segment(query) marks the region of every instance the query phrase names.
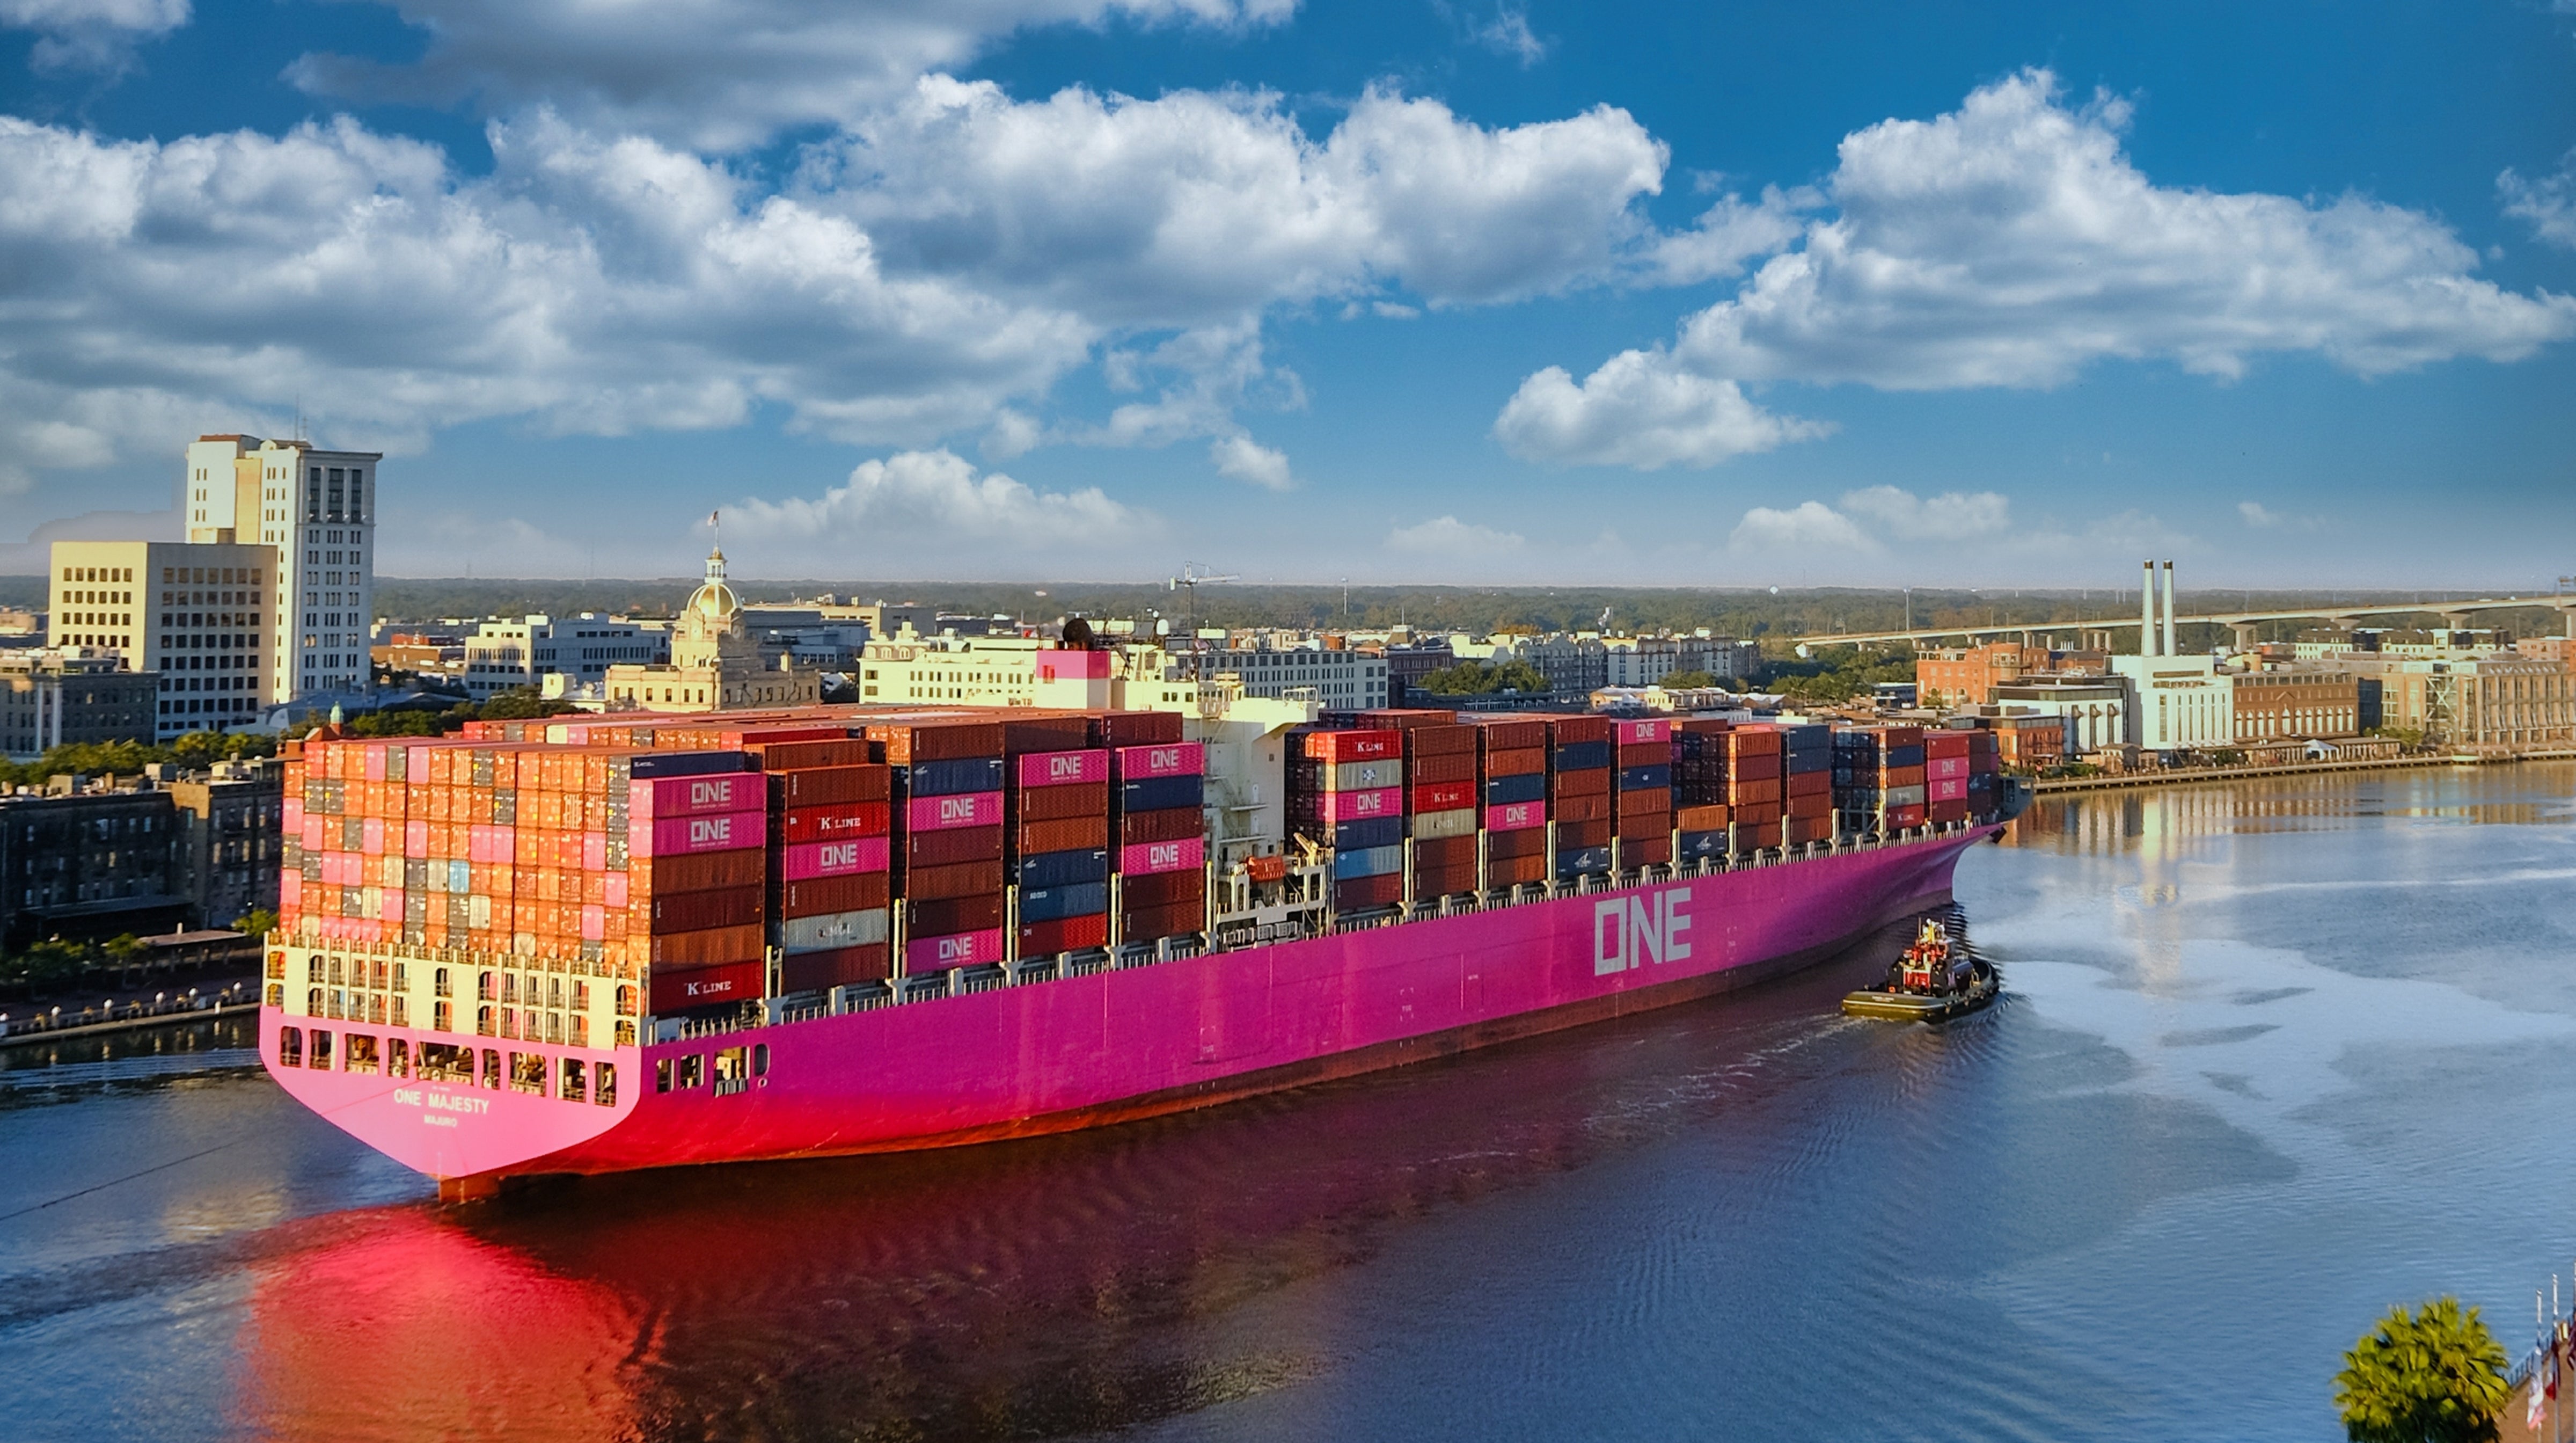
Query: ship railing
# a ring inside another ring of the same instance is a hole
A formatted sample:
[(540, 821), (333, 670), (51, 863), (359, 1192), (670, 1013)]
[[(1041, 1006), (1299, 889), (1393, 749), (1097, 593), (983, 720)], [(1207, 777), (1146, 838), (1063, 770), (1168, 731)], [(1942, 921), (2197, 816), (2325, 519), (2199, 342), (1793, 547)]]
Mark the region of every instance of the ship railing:
[(957, 980), (952, 989), (951, 995), (977, 994), (999, 990), (1011, 985), (1011, 980), (998, 963), (958, 969)]

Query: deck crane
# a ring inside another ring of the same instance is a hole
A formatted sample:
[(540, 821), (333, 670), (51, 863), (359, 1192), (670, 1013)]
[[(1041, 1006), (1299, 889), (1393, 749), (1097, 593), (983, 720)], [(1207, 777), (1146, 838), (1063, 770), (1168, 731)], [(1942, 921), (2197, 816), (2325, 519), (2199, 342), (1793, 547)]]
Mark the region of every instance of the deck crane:
[(1184, 564), (1180, 575), (1166, 579), (1167, 591), (1186, 590), (1189, 597), (1187, 613), (1191, 644), (1191, 680), (1195, 683), (1202, 679), (1199, 658), (1201, 647), (1196, 609), (1196, 588), (1203, 584), (1227, 583), (1241, 580), (1238, 574), (1216, 574), (1213, 569), (1194, 563)]

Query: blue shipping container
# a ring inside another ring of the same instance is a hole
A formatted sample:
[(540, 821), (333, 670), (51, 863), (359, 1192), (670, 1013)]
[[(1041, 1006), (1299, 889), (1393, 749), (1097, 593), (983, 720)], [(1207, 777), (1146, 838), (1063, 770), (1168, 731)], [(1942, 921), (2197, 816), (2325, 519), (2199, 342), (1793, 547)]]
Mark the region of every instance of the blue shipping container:
[(1579, 771), (1607, 769), (1613, 764), (1613, 747), (1609, 741), (1564, 744), (1557, 747), (1554, 752), (1553, 769), (1557, 771)]
[(1203, 799), (1203, 777), (1193, 775), (1131, 780), (1120, 785), (1120, 804), (1123, 811), (1134, 812), (1199, 807)]
[(1399, 847), (1403, 838), (1403, 817), (1386, 817), (1340, 823), (1333, 828), (1333, 846), (1338, 853), (1393, 846)]
[(1109, 855), (1106, 850), (1094, 849), (1035, 854), (1021, 859), (1016, 868), (1016, 881), (1023, 889), (1048, 888), (1087, 882), (1104, 882), (1109, 874)]
[(1106, 912), (1108, 901), (1107, 882), (1084, 882), (1055, 887), (1026, 890), (1021, 893), (1019, 915), (1022, 924), (1050, 921), (1073, 916), (1094, 915)]
[(1484, 786), (1484, 805), (1491, 806), (1544, 801), (1546, 793), (1546, 777), (1542, 774), (1533, 773), (1489, 779)]
[(1607, 872), (1611, 864), (1611, 848), (1601, 847), (1559, 852), (1557, 870), (1560, 877), (1582, 874)]
[(748, 755), (737, 752), (654, 752), (635, 755), (630, 760), (629, 775), (635, 779), (646, 779), (706, 775), (755, 770)]
[(1337, 881), (1397, 873), (1402, 870), (1403, 848), (1398, 845), (1335, 853), (1333, 861), (1333, 875)]
[(1622, 792), (1670, 790), (1672, 767), (1668, 764), (1651, 764), (1625, 768), (1618, 773), (1617, 789)]
[(958, 795), (999, 791), (1004, 788), (1006, 767), (1003, 758), (996, 757), (921, 762), (893, 769), (904, 780), (907, 796)]

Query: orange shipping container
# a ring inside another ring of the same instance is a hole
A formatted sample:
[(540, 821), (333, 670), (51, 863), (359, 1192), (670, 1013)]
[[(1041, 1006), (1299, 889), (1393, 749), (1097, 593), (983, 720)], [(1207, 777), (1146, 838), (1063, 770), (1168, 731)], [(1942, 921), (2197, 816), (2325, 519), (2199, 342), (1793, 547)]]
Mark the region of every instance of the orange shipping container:
[(1612, 814), (1612, 800), (1607, 790), (1597, 794), (1559, 797), (1552, 804), (1556, 821), (1570, 823), (1589, 823), (1606, 821)]
[(705, 965), (741, 961), (760, 961), (765, 955), (764, 929), (757, 924), (651, 936), (645, 942), (646, 960), (655, 965)]
[(1491, 777), (1527, 775), (1543, 773), (1547, 768), (1547, 754), (1544, 746), (1506, 750), (1487, 750), (1484, 759), (1484, 775)]

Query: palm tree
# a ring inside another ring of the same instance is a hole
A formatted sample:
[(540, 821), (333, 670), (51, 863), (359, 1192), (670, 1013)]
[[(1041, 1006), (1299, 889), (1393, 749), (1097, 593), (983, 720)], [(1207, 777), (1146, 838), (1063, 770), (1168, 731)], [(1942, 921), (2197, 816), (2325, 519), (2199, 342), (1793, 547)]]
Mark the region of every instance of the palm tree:
[(2447, 1295), (2425, 1303), (2418, 1312), (2396, 1306), (2346, 1354), (2346, 1367), (2336, 1376), (2336, 1401), (2352, 1443), (2495, 1443), (2498, 1437), (2497, 1417), (2510, 1398), (2506, 1356), (2473, 1307), (2464, 1309), (2456, 1298)]

